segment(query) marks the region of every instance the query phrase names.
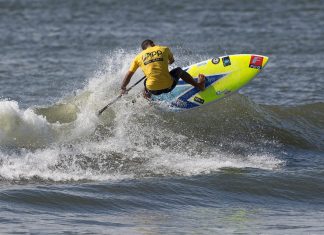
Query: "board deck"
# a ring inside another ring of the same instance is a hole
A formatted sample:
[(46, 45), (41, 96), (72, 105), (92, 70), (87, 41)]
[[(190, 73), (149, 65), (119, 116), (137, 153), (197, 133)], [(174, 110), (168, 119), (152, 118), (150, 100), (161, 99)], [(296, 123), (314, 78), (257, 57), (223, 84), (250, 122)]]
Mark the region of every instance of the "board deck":
[(244, 54), (237, 54), (235, 55), (230, 55), (214, 58), (183, 68), (186, 72), (187, 71), (196, 81), (200, 73), (206, 75), (206, 89), (202, 92), (180, 79), (176, 87), (171, 92), (157, 96), (152, 96), (153, 101), (166, 103), (170, 107), (174, 109), (181, 110), (191, 109), (197, 107), (213, 102), (217, 101), (237, 91), (250, 82), (264, 67), (268, 61), (268, 57), (260, 55)]

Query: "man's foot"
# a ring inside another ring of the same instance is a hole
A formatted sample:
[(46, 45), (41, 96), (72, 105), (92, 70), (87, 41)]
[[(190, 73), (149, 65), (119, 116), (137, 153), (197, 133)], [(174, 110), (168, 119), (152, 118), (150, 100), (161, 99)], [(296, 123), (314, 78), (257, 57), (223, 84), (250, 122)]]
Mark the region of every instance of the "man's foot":
[(198, 77), (198, 85), (200, 90), (203, 91), (205, 88), (205, 77), (206, 79), (205, 75), (201, 74), (199, 74)]

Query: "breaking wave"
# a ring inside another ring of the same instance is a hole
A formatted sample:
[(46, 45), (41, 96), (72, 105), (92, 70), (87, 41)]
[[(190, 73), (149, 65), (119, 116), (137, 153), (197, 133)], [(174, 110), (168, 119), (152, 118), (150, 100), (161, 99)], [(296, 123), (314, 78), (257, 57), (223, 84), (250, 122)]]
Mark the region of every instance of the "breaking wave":
[[(227, 168), (256, 168), (266, 170), (279, 170), (285, 163), (280, 156), (280, 146), (289, 145), (294, 148), (304, 148), (318, 150), (324, 150), (324, 102), (291, 107), (263, 105), (255, 103), (243, 95), (237, 94), (217, 103), (191, 111), (176, 113), (159, 109), (145, 101), (140, 95), (140, 85), (125, 97), (105, 111), (101, 117), (97, 117), (96, 112), (117, 95), (121, 76), (127, 71), (128, 65), (135, 53), (128, 53), (121, 50), (107, 57), (102, 66), (83, 89), (75, 91), (75, 95), (63, 98), (54, 104), (43, 107), (31, 107), (23, 110), (15, 100), (0, 100), (0, 180), (5, 181), (50, 181), (109, 180), (139, 177), (167, 176), (174, 175), (185, 176), (207, 174)], [(139, 79), (140, 74), (132, 80)]]

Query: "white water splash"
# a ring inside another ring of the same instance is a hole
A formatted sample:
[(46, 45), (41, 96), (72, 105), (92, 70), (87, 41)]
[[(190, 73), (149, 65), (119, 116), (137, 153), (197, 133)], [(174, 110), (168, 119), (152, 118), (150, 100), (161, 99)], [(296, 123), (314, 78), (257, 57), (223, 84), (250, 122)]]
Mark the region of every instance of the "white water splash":
[[(170, 120), (163, 115), (141, 97), (136, 97), (137, 103), (130, 102), (140, 91), (143, 87), (139, 86), (132, 90), (130, 95), (123, 98), (104, 113), (99, 119), (95, 113), (117, 95), (121, 80), (136, 52), (127, 53), (121, 49), (107, 56), (103, 66), (98, 71), (88, 82), (84, 89), (76, 91), (75, 97), (63, 98), (59, 103), (67, 104), (65, 108), (70, 109), (68, 113), (77, 112), (74, 120), (68, 123), (50, 122), (42, 115), (35, 113), (33, 107), (22, 111), (16, 101), (1, 100), (0, 105), (0, 179), (7, 180), (46, 180), (56, 181), (101, 180), (118, 180), (128, 178), (161, 175), (181, 175), (188, 176), (200, 174), (208, 174), (223, 168), (256, 168), (268, 170), (274, 170), (281, 166), (283, 162), (270, 154), (266, 153), (247, 156), (225, 153), (220, 150), (215, 146), (208, 146), (205, 151), (201, 151), (201, 145), (207, 145), (194, 136), (188, 136), (180, 133), (169, 124)], [(19, 149), (19, 151), (6, 151), (1, 148), (11, 146)], [(137, 73), (132, 82), (136, 81), (143, 74)], [(54, 112), (51, 107), (46, 107), (49, 111)]]

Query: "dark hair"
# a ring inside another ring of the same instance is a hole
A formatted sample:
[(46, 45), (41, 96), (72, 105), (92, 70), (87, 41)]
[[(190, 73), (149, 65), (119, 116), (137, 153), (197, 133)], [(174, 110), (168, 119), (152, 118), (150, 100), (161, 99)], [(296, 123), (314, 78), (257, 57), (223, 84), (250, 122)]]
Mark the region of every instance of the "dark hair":
[(148, 39), (144, 40), (141, 44), (141, 47), (144, 51), (150, 44), (150, 46), (154, 45), (154, 42), (152, 40)]

